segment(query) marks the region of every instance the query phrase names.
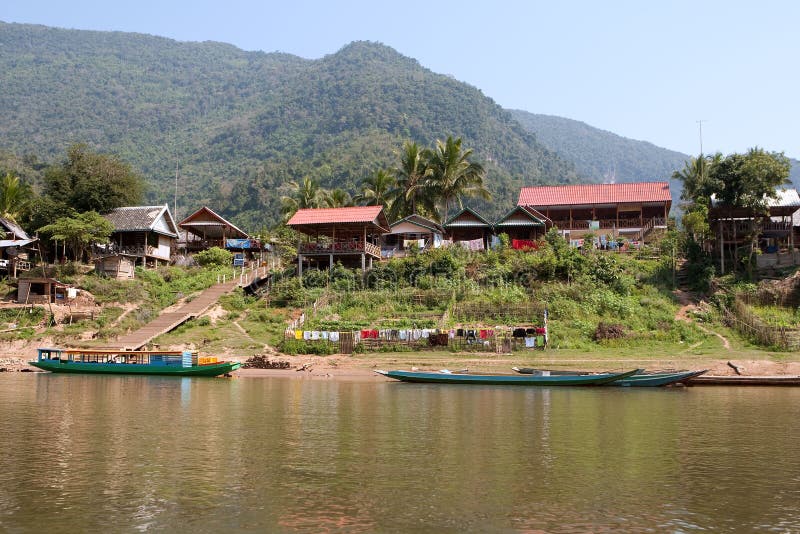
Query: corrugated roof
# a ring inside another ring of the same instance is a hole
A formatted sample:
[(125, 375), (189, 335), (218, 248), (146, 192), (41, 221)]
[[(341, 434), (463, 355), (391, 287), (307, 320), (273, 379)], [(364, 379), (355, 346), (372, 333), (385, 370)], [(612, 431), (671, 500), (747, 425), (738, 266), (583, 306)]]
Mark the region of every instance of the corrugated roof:
[(538, 207), (549, 206), (608, 204), (642, 202), (672, 202), (668, 182), (636, 182), (634, 183), (603, 184), (564, 185), (560, 186), (538, 186), (521, 188), (518, 205), (522, 205)]
[(479, 227), (486, 228), (491, 228), (492, 224), (474, 210), (468, 207), (465, 207), (449, 219), (444, 225), (446, 228), (455, 227), (463, 228), (467, 227), (471, 227), (475, 228)]
[(545, 222), (534, 214), (535, 210), (529, 210), (527, 206), (516, 206), (502, 217), (495, 223), (494, 227), (521, 226), (546, 226)]
[[(795, 207), (800, 208), (800, 196), (796, 189), (786, 188), (776, 189), (776, 198), (767, 198), (767, 206), (773, 208), (788, 208)], [(711, 195), (711, 203), (712, 207), (716, 207), (720, 206), (720, 202), (715, 195)]]
[[(214, 237), (221, 237), (224, 233), (227, 237), (236, 238), (234, 237), (249, 238), (248, 234), (230, 222), (225, 219), (207, 206), (203, 206), (178, 224), (179, 227), (190, 231), (194, 228), (202, 228), (195, 235), (202, 235), (204, 232), (207, 236)], [(212, 220), (202, 220), (203, 215), (209, 216)], [(222, 230), (227, 227), (227, 230), (233, 230), (233, 234)], [(219, 229), (219, 232), (214, 232), (213, 228)], [(200, 218), (201, 220), (194, 220)]]
[(376, 220), (381, 216), (383, 208), (382, 204), (377, 206), (366, 206), (334, 208), (318, 208), (300, 209), (287, 221), (287, 226), (291, 226), (340, 223), (374, 223), (378, 224)]
[(389, 228), (393, 228), (399, 224), (405, 222), (407, 222), (426, 229), (443, 234), (444, 230), (441, 225), (417, 214), (412, 214), (391, 224)]
[[(115, 231), (122, 232), (145, 231), (154, 231), (177, 238), (177, 228), (167, 205), (158, 206), (133, 206), (116, 208), (103, 216), (114, 225)], [(154, 228), (157, 223), (162, 216), (165, 218), (168, 226), (171, 230), (170, 232), (164, 232)]]
[(30, 236), (16, 223), (6, 218), (0, 217), (0, 224), (6, 228), (7, 232), (12, 234), (15, 239), (21, 239), (25, 240), (30, 239)]

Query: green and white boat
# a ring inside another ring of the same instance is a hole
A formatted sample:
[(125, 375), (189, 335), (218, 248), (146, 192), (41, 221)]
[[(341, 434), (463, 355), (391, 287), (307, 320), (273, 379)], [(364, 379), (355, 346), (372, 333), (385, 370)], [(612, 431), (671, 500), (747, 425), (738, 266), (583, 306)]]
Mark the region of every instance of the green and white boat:
[(124, 374), (182, 376), (201, 376), (212, 377), (226, 374), (239, 368), (240, 362), (219, 361), (214, 357), (199, 357), (195, 351), (134, 351), (82, 349), (39, 348), (36, 360), (28, 363), (40, 369), (56, 373)]
[(378, 374), (401, 381), (410, 382), (450, 384), (497, 385), (557, 386), (579, 386), (604, 385), (626, 378), (642, 371), (641, 368), (626, 372), (585, 375), (531, 375), (519, 374), (513, 375), (491, 374), (477, 374), (442, 372), (425, 372), (394, 370), (390, 371), (376, 370)]

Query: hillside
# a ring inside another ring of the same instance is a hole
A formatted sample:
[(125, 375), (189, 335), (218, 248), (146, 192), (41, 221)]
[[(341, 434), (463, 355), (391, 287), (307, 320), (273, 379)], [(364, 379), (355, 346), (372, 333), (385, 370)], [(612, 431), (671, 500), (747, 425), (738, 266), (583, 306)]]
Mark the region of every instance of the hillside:
[(682, 168), (689, 156), (681, 153), (658, 147), (648, 142), (629, 139), (575, 120), (554, 116), (530, 113), (522, 110), (510, 110), (511, 114), (528, 130), (536, 135), (538, 141), (565, 159), (574, 163), (579, 173), (589, 181), (600, 182), (613, 180), (620, 182), (670, 180), (673, 199), (677, 200), (680, 196), (681, 184), (670, 179), (674, 171)]
[(394, 161), (393, 153), (408, 138), (426, 145), (449, 134), (461, 136), (488, 168), (487, 182), (496, 199), (485, 207), (493, 216), (509, 208), (523, 184), (572, 182), (578, 179), (574, 166), (543, 146), (508, 113), (474, 87), (422, 68), (418, 63), (379, 43), (357, 42), (319, 60), (308, 60), (286, 54), (246, 52), (221, 42), (187, 43), (139, 34), (69, 30), (0, 22), (0, 114), (0, 151), (14, 154), (5, 159), (51, 161), (62, 156), (69, 143), (87, 141), (94, 150), (119, 154), (143, 174), (149, 183), (148, 202), (161, 203), (173, 200), (176, 159), (180, 167), (179, 217), (206, 202), (245, 226), (256, 227), (278, 221), (279, 189), (286, 181), (308, 175), (320, 178), (325, 187), (344, 187), (354, 193), (365, 175)]

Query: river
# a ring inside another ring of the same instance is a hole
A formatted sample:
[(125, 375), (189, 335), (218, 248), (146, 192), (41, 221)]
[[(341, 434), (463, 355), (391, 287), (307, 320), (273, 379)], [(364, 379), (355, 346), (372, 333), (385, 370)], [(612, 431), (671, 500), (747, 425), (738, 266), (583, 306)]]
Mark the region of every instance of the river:
[(800, 531), (800, 388), (553, 388), (425, 385), (385, 382), (275, 378), (197, 379), (7, 373), (0, 376), (0, 532), (148, 531), (217, 532), (479, 532), (726, 531)]

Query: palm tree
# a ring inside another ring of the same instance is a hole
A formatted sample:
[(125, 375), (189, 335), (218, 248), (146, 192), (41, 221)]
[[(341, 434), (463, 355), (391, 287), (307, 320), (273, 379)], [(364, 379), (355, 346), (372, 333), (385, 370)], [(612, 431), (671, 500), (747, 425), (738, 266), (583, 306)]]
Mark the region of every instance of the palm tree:
[(21, 214), (30, 199), (30, 188), (25, 184), (20, 181), (19, 177), (8, 171), (0, 182), (0, 216), (14, 222)]
[(357, 200), (360, 204), (369, 206), (378, 205), (382, 205), (386, 207), (390, 204), (391, 197), (390, 193), (394, 189), (395, 181), (391, 173), (385, 170), (378, 170), (362, 181), (362, 193), (357, 196)]
[(479, 197), (487, 200), (492, 197), (482, 182), (486, 172), (481, 164), (468, 161), (473, 152), (472, 149), (462, 150), (462, 139), (449, 136), (446, 141), (437, 140), (435, 149), (427, 151), (428, 171), (427, 186), (433, 190), (441, 203), (443, 208), (443, 217), (438, 217), (441, 222), (447, 221), (452, 203), (457, 202), (459, 207), (463, 207), (462, 198), (467, 197)]
[(318, 208), (323, 204), (324, 196), (324, 190), (320, 186), (319, 182), (309, 177), (304, 177), (301, 182), (291, 181), (287, 183), (290, 193), (291, 194), (281, 197), (282, 210), (287, 220), (299, 209), (312, 208)]
[(324, 194), (324, 204), (328, 207), (332, 208), (345, 207), (353, 206), (353, 201), (350, 194), (346, 191), (340, 188), (337, 188)]
[(417, 143), (409, 141), (404, 144), (400, 153), (400, 158), (399, 166), (393, 169), (397, 187), (390, 193), (393, 200), (390, 215), (395, 220), (418, 212), (418, 203), (425, 194), (425, 177), (427, 168), (424, 156), (424, 151)]
[(681, 197), (685, 200), (691, 201), (697, 204), (703, 204), (707, 203), (715, 187), (712, 176), (712, 169), (719, 164), (722, 158), (721, 154), (718, 153), (713, 156), (707, 156), (700, 154), (697, 158), (693, 157), (684, 163), (684, 168), (673, 173), (672, 178), (683, 182), (683, 189)]

